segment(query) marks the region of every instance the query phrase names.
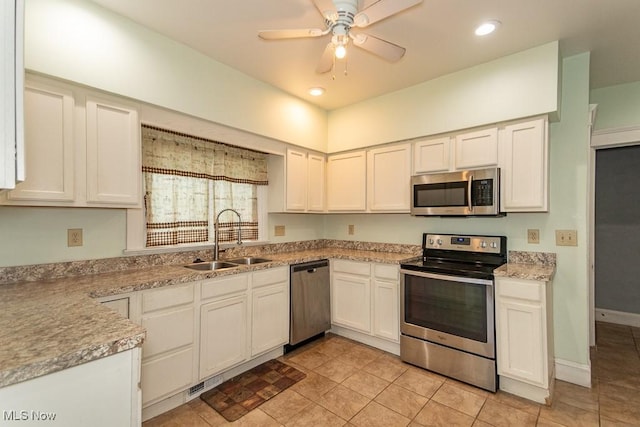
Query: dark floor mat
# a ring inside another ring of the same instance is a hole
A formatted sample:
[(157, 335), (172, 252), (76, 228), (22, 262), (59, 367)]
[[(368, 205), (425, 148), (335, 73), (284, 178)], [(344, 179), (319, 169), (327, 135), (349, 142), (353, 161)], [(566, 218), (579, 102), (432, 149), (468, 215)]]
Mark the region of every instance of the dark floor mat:
[(230, 422), (237, 420), (250, 411), (307, 376), (304, 373), (280, 361), (273, 359), (235, 377), (200, 395), (200, 398)]

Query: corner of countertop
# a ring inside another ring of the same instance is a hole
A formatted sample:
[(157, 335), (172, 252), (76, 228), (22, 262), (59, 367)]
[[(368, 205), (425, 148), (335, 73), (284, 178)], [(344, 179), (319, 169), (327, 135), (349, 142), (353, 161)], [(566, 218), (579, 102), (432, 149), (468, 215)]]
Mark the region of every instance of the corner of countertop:
[(508, 262), (494, 270), (494, 275), (498, 277), (505, 277), (547, 282), (551, 281), (556, 272), (556, 260), (557, 258), (555, 253), (541, 252), (517, 251), (509, 251)]

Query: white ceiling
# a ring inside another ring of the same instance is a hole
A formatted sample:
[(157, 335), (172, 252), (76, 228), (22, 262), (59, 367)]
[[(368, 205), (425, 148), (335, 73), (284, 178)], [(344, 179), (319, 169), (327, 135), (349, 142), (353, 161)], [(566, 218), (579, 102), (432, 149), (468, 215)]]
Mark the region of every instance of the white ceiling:
[[(344, 62), (337, 62), (334, 73), (316, 74), (316, 66), (330, 37), (264, 41), (257, 36), (258, 30), (302, 28), (324, 28), (323, 19), (311, 0), (92, 0), (102, 6), (193, 48), (222, 63), (328, 110), (337, 108), (409, 86), (555, 40), (559, 40), (563, 57), (591, 50), (591, 87), (595, 88), (640, 80), (640, 0), (425, 0), (420, 4), (360, 31), (385, 39), (406, 48), (406, 55), (397, 63), (390, 63), (351, 45), (347, 58), (348, 74), (344, 76)], [(487, 19), (497, 19), (503, 23), (495, 34), (480, 38), (472, 34), (476, 25)], [(306, 91), (314, 85), (326, 88), (325, 96), (313, 98)], [(359, 0), (360, 10), (376, 0)]]

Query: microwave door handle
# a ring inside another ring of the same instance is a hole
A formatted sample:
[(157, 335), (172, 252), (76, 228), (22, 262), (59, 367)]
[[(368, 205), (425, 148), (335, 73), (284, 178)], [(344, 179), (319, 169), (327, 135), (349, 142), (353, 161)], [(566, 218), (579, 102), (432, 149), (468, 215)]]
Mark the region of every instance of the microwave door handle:
[(468, 207), (469, 211), (472, 212), (473, 211), (472, 196), (472, 191), (473, 175), (470, 175), (468, 179), (467, 199)]

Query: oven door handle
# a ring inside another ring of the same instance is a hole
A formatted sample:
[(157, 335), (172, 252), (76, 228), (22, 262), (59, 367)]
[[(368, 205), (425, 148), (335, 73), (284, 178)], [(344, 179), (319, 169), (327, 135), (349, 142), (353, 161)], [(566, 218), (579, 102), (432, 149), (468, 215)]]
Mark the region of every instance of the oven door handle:
[(476, 284), (488, 286), (493, 286), (493, 280), (472, 278), (466, 277), (445, 275), (433, 273), (424, 272), (420, 272), (412, 270), (407, 270), (401, 269), (399, 273), (409, 275), (420, 277), (436, 279), (455, 282), (464, 283)]

